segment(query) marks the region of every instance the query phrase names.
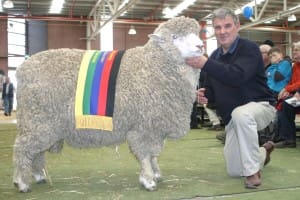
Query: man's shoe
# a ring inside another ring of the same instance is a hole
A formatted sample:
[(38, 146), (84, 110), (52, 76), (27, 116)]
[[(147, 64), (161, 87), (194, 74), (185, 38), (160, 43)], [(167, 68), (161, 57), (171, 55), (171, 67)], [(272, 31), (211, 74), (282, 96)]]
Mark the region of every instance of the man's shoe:
[(226, 134), (225, 132), (221, 132), (217, 134), (216, 137), (216, 138), (222, 142), (222, 144), (225, 144)]
[(200, 127), (197, 125), (198, 126), (194, 125), (196, 126), (191, 126), (190, 129), (201, 129), (203, 127)]
[(275, 147), (275, 144), (271, 141), (269, 141), (265, 143), (261, 146), (265, 148), (266, 152), (266, 156), (265, 160), (264, 165), (265, 166), (269, 163), (271, 158), (270, 156)]
[(245, 180), (245, 188), (252, 189), (256, 189), (260, 184), (261, 186), (261, 178), (260, 171), (258, 171), (258, 172), (250, 176), (247, 176)]
[(6, 113), (3, 114), (6, 116), (8, 116), (8, 114)]
[(282, 141), (275, 143), (275, 147), (278, 148), (296, 148), (296, 142), (294, 141), (289, 141), (285, 140), (283, 141)]
[(202, 127), (210, 127), (214, 125), (210, 122), (204, 122), (202, 125)]

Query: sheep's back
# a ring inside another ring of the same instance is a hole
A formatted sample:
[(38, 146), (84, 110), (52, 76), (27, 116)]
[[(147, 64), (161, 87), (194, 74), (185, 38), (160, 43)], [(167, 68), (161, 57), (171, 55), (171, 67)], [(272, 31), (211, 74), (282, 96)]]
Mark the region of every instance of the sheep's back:
[(32, 119), (37, 120), (38, 118), (41, 120), (56, 120), (61, 123), (63, 119), (70, 119), (70, 114), (74, 113), (74, 107), (73, 109), (78, 73), (81, 61), (85, 51), (74, 49), (57, 49), (55, 50), (49, 50), (34, 55), (24, 62), (17, 70), (17, 79), (18, 83), (17, 92), (17, 100), (18, 104), (17, 115), (18, 121), (28, 120)]
[[(150, 52), (143, 47), (126, 50), (122, 59), (116, 87), (115, 107), (113, 115), (113, 122), (114, 130), (117, 135), (125, 135), (127, 131), (134, 128), (145, 131), (149, 130), (158, 134), (168, 135), (177, 138), (185, 134), (189, 128), (189, 123), (191, 110), (194, 97), (191, 93), (191, 87), (188, 81), (183, 78), (176, 70), (167, 70), (167, 74), (162, 72), (162, 68), (173, 67), (177, 63), (166, 63), (163, 52), (154, 49)], [(18, 87), (17, 97), (18, 103), (18, 110), (17, 114), (18, 122), (22, 126), (30, 124), (43, 124), (46, 120), (50, 123), (55, 124), (58, 130), (63, 127), (69, 130), (74, 130), (74, 105), (78, 73), (81, 61), (85, 51), (73, 49), (57, 49), (39, 53), (33, 56), (25, 62), (17, 71)], [(95, 132), (91, 130), (91, 135)]]

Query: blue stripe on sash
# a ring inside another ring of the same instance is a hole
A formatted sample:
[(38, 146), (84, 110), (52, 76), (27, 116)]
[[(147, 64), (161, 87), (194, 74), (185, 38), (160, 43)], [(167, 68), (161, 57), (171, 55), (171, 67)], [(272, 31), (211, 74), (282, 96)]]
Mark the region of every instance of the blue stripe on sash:
[(105, 63), (108, 53), (109, 52), (101, 52), (101, 54), (97, 63), (93, 80), (91, 96), (90, 102), (91, 100), (90, 107), (90, 114), (93, 115), (97, 115), (98, 105), (98, 100), (99, 92), (100, 82), (102, 75), (102, 73)]

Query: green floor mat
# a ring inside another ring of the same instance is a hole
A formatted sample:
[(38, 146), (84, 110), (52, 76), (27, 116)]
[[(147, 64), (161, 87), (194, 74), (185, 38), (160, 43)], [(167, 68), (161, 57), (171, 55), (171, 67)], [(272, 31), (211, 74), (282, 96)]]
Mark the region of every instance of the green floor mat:
[(209, 131), (205, 129), (193, 130), (185, 137), (176, 141), (167, 140), (164, 149), (159, 158), (159, 162), (163, 175), (163, 181), (158, 184), (158, 191), (148, 192), (139, 185), (138, 178), (140, 168), (138, 163), (130, 152), (126, 144), (119, 145), (117, 152), (114, 146), (96, 149), (75, 149), (66, 145), (60, 154), (46, 154), (47, 160), (47, 167), (50, 178), (47, 184), (39, 184), (33, 183), (31, 186), (32, 192), (24, 194), (18, 192), (12, 183), (12, 149), (16, 132), (16, 125), (10, 124), (0, 124), (0, 199), (16, 199), (69, 200), (86, 199), (84, 200), (117, 199), (223, 199), (300, 199), (300, 148), (288, 149), (276, 149), (272, 155), (271, 163), (262, 171), (262, 186), (253, 190), (245, 189), (243, 185), (244, 178), (232, 178), (227, 175), (223, 155), (223, 146), (215, 137), (217, 132)]

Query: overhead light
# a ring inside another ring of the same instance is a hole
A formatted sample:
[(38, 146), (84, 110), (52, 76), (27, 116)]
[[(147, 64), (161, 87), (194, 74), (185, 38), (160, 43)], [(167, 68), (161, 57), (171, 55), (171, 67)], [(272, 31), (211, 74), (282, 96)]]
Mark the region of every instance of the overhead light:
[(58, 14), (61, 13), (62, 7), (63, 9), (64, 0), (52, 0), (51, 6), (49, 12), (54, 14)]
[(196, 0), (185, 0), (183, 1), (175, 7), (176, 8), (171, 9), (168, 7), (167, 7), (163, 10), (164, 18), (172, 18), (176, 16), (191, 5), (193, 5), (194, 4)]
[(162, 10), (162, 13), (166, 16), (170, 16), (172, 11), (170, 7), (168, 6), (166, 7)]
[(135, 35), (136, 33), (136, 31), (133, 25), (131, 25), (129, 30), (128, 33), (130, 35)]
[(291, 15), (288, 17), (288, 21), (292, 22), (290, 21), (296, 21), (297, 19), (295, 15), (293, 15), (295, 14)]
[(294, 10), (300, 7), (300, 4), (298, 4), (298, 5), (288, 9), (289, 11)]
[(9, 0), (5, 0), (7, 1), (4, 1), (3, 6), (3, 8), (5, 8), (9, 9), (14, 7), (14, 5), (13, 1)]

